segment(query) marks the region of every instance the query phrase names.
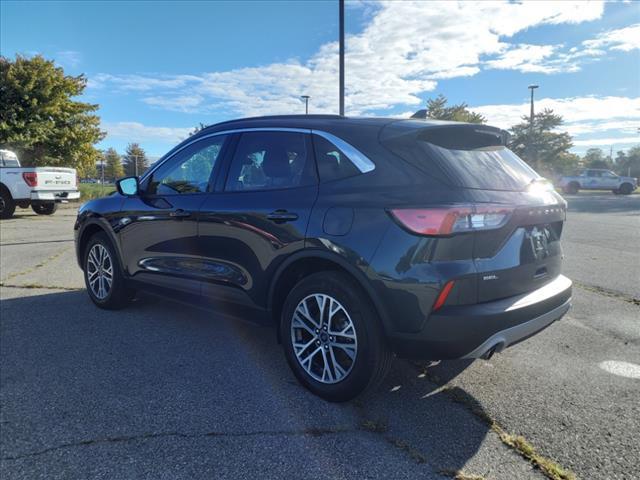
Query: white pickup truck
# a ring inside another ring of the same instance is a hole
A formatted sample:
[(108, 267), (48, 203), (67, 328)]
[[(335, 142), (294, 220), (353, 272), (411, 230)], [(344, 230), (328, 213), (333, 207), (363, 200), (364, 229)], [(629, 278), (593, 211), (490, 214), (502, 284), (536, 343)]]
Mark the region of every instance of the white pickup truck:
[(564, 176), (560, 178), (559, 185), (565, 193), (576, 194), (580, 190), (610, 190), (615, 194), (622, 194), (627, 195), (632, 193), (638, 186), (637, 179), (630, 177), (619, 176), (609, 170), (603, 169), (586, 169), (575, 176)]
[(76, 170), (71, 168), (46, 167), (22, 168), (16, 154), (8, 150), (0, 150), (0, 219), (11, 218), (17, 206), (23, 208), (31, 207), (35, 213), (42, 215), (51, 215), (56, 211), (58, 203), (81, 198), (77, 187)]

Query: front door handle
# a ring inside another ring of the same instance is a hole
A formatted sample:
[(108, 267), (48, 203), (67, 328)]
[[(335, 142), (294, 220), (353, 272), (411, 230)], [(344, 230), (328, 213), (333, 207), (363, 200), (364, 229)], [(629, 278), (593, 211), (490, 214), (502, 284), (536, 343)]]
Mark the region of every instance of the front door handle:
[(181, 218), (190, 217), (192, 213), (188, 211), (181, 209), (176, 209), (178, 210), (171, 211), (169, 214), (170, 217), (175, 218)]
[(285, 210), (281, 210), (279, 209), (267, 215), (268, 219), (277, 223), (282, 223), (290, 221), (294, 221), (298, 219), (298, 215), (295, 213), (289, 212)]

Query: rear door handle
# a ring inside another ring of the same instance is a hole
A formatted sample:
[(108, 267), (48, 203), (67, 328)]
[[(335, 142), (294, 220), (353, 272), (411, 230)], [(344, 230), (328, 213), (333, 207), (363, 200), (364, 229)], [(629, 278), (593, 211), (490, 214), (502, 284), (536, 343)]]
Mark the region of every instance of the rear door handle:
[(168, 216), (175, 218), (180, 218), (189, 217), (193, 214), (189, 211), (186, 211), (182, 209), (176, 209), (178, 210), (171, 211)]
[(267, 215), (268, 219), (277, 223), (282, 223), (290, 221), (294, 221), (298, 219), (298, 214), (289, 212), (285, 210), (277, 210)]

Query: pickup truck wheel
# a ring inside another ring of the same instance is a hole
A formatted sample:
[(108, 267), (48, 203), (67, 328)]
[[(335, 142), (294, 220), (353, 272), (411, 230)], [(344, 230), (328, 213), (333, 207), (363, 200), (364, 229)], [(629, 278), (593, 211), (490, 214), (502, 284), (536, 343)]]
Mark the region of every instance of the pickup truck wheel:
[(83, 260), (84, 279), (87, 291), (94, 304), (101, 308), (113, 310), (122, 308), (128, 305), (133, 298), (135, 292), (127, 286), (125, 278), (121, 270), (117, 255), (113, 246), (105, 233), (96, 233), (88, 242), (85, 249)]
[(50, 203), (45, 203), (33, 204), (31, 207), (34, 212), (39, 215), (51, 215), (57, 211), (58, 205), (54, 201)]
[(565, 187), (565, 193), (572, 194), (576, 194), (579, 192), (579, 188), (580, 188), (579, 184), (575, 182), (571, 182), (570, 184)]
[(348, 401), (366, 391), (374, 389), (384, 379), (392, 360), (392, 355), (386, 343), (380, 321), (370, 301), (358, 286), (347, 276), (340, 272), (318, 272), (301, 280), (290, 292), (282, 309), (281, 334), (286, 358), (295, 376), (311, 392), (329, 401), (336, 402)]
[(619, 187), (619, 190), (620, 194), (627, 195), (631, 194), (633, 191), (633, 187), (632, 185), (628, 183), (625, 183)]
[(12, 217), (15, 211), (16, 205), (13, 199), (8, 191), (3, 187), (0, 191), (0, 219), (8, 219)]

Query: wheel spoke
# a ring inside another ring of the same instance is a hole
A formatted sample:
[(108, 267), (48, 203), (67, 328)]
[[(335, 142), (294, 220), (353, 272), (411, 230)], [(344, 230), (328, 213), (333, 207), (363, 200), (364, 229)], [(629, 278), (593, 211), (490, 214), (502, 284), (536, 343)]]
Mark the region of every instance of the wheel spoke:
[(299, 364), (310, 377), (319, 382), (327, 384), (333, 384), (342, 380), (349, 375), (355, 363), (357, 355), (357, 339), (355, 327), (347, 311), (339, 301), (327, 294), (316, 293), (308, 296), (301, 300), (294, 311), (290, 326), (293, 351)]
[(346, 372), (335, 358), (334, 347), (332, 344), (329, 348), (329, 350), (333, 364), (335, 372), (336, 372), (336, 379), (338, 380), (346, 376)]
[(352, 360), (355, 360), (355, 358), (357, 351), (357, 347), (353, 344), (334, 343), (330, 346), (343, 350)]

